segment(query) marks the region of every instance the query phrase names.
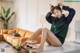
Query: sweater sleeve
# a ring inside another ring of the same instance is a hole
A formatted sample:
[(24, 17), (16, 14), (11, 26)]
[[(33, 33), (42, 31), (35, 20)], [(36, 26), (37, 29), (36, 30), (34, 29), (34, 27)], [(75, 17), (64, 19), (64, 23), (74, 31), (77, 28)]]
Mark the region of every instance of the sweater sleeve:
[(63, 10), (65, 10), (69, 11), (69, 13), (67, 17), (66, 18), (67, 23), (68, 23), (69, 25), (72, 20), (75, 14), (75, 10), (74, 9), (67, 6), (63, 6)]
[(46, 20), (50, 23), (52, 24), (52, 23), (54, 19), (54, 17), (50, 15), (52, 15), (51, 11), (50, 13), (49, 11), (46, 16)]

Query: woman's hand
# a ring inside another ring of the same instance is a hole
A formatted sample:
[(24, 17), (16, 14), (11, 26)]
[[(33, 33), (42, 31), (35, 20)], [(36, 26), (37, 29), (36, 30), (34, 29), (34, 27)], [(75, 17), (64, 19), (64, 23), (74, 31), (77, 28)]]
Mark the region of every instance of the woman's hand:
[(58, 3), (59, 6), (63, 7), (63, 4), (62, 3)]
[(53, 4), (50, 4), (50, 8), (52, 5)]
[(59, 5), (61, 8), (62, 10), (63, 4), (62, 3), (58, 3), (58, 7)]
[(52, 10), (54, 7), (51, 3), (50, 5), (50, 12), (53, 13)]

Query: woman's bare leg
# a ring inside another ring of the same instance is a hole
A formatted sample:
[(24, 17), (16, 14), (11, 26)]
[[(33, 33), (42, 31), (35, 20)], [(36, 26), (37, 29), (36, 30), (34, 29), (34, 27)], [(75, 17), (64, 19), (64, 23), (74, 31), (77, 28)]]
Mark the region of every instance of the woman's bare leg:
[[(59, 41), (59, 39), (49, 30), (46, 28), (43, 29), (43, 34), (41, 39), (41, 42), (39, 48), (35, 49), (34, 52), (38, 52), (43, 50), (44, 44), (45, 43), (46, 39), (48, 39), (51, 45), (59, 47), (58, 46), (62, 46), (61, 42)], [(48, 37), (48, 38), (47, 38)]]
[(50, 47), (51, 45), (51, 44), (49, 40), (48, 41), (48, 36), (46, 39), (46, 43), (47, 42)]
[[(41, 33), (42, 35), (42, 28), (40, 28), (27, 40), (33, 40), (39, 36)], [(50, 46), (51, 44), (47, 38), (46, 41)], [(26, 44), (26, 43), (25, 41), (22, 45), (22, 46)]]
[(39, 36), (42, 32), (42, 28), (40, 28), (27, 40), (33, 40)]
[(46, 31), (47, 29), (47, 38), (51, 45), (54, 46), (58, 46), (56, 47), (61, 46), (62, 46), (62, 43), (60, 41), (49, 29), (45, 28)]
[[(33, 40), (39, 36), (41, 33), (42, 35), (42, 28), (39, 28), (29, 39), (29, 40)], [(51, 45), (48, 39), (46, 39), (46, 42), (50, 45)], [(44, 30), (43, 29), (43, 31), (44, 31)]]
[(45, 29), (41, 29), (43, 30), (43, 33), (41, 37), (41, 42), (38, 48), (33, 51), (33, 53), (37, 53), (38, 52), (43, 51), (44, 44), (46, 40), (47, 35), (47, 31)]
[[(40, 28), (27, 40), (33, 40), (39, 36), (42, 32), (42, 28)], [(27, 43), (25, 42), (21, 45), (23, 46)]]

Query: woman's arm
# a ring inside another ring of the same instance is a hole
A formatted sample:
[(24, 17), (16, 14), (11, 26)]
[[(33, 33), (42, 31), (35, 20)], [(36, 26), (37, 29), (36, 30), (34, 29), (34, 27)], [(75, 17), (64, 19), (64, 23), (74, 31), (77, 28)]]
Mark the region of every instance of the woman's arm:
[(46, 16), (46, 20), (50, 23), (52, 24), (52, 23), (54, 19), (54, 17), (50, 15), (52, 15), (51, 11), (50, 13), (49, 11)]
[(74, 9), (67, 6), (63, 6), (62, 9), (65, 10), (69, 11), (69, 14), (66, 18), (67, 23), (68, 23), (69, 25), (72, 20), (75, 14), (75, 10)]

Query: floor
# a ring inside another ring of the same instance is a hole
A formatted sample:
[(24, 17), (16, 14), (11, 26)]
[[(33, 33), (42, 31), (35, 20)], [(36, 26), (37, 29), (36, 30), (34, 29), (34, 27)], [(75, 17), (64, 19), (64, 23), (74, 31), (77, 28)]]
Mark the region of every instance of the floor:
[(0, 41), (0, 53), (16, 53), (16, 52), (12, 47), (12, 46), (2, 41)]
[[(44, 51), (45, 52), (39, 52), (42, 53), (80, 53), (80, 44), (72, 42), (65, 42), (63, 46), (61, 47), (54, 47), (46, 45), (45, 44)], [(8, 44), (4, 42), (0, 42), (0, 53), (15, 53), (11, 46)], [(5, 49), (5, 52), (1, 52), (2, 49)]]
[(56, 47), (48, 46), (46, 47), (45, 45), (44, 50), (45, 51), (40, 53), (80, 53), (80, 44), (72, 42), (68, 42), (66, 41), (62, 47)]

